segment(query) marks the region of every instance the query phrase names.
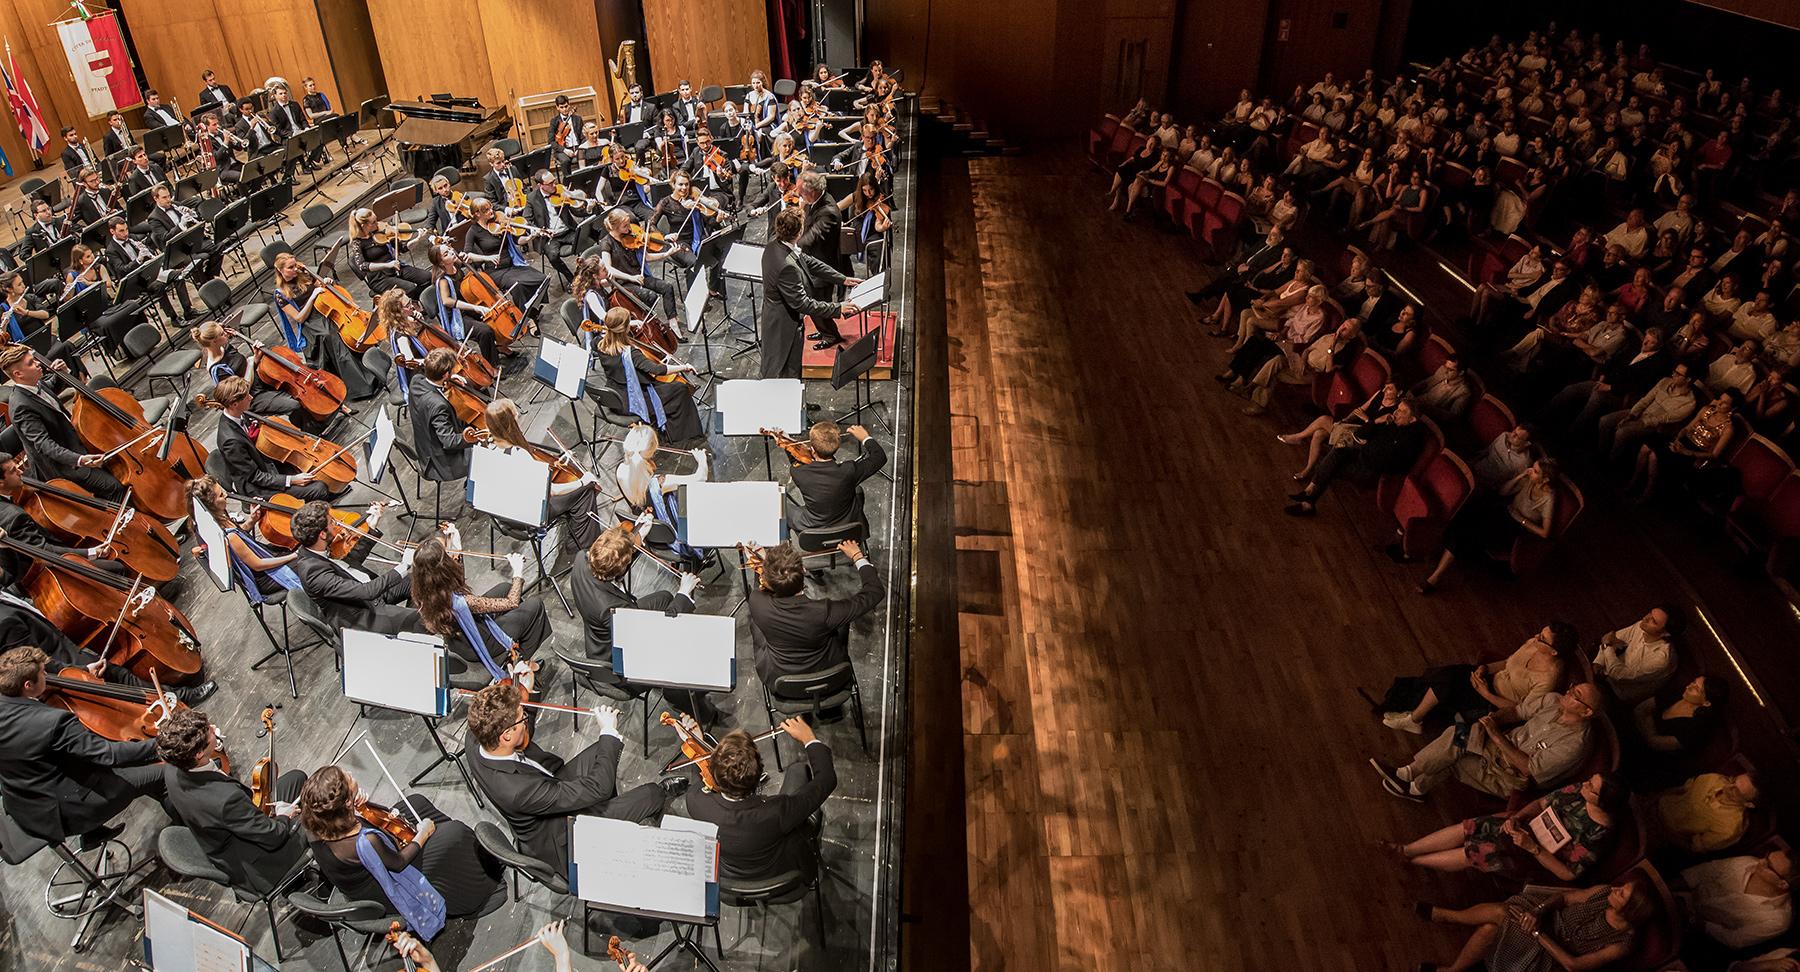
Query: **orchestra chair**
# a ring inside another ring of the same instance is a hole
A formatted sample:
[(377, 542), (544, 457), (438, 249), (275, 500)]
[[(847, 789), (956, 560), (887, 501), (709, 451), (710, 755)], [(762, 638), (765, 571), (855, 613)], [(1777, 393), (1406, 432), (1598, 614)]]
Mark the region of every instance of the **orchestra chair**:
[(600, 459), (608, 439), (600, 434), (602, 423), (624, 430), (639, 422), (637, 416), (630, 412), (624, 396), (605, 382), (590, 382), (586, 387), (588, 397), (596, 406), (590, 441), (590, 465)]
[(1566, 477), (1559, 476), (1556, 485), (1556, 502), (1550, 538), (1539, 538), (1525, 531), (1518, 531), (1510, 547), (1505, 551), (1490, 552), (1490, 556), (1505, 562), (1514, 576), (1522, 576), (1541, 565), (1572, 526), (1584, 508), (1585, 500), (1578, 486)]
[(771, 86), (772, 92), (784, 101), (795, 97), (798, 87), (795, 79), (783, 78), (774, 81)]
[[(613, 683), (602, 676), (613, 673), (611, 667), (588, 657), (580, 646), (569, 648), (554, 647), (555, 653), (572, 674), (571, 705), (581, 706), (580, 692), (584, 687), (591, 693), (629, 708), (631, 701), (642, 702), (642, 727), (643, 753), (646, 759), (649, 754), (648, 734), (653, 697), (659, 690), (622, 681)], [(571, 712), (571, 722), (577, 722), (582, 716)]]
[(328, 926), (345, 972), (352, 972), (353, 968), (344, 949), (341, 934), (345, 929), (363, 935), (358, 951), (358, 961), (354, 968), (361, 969), (369, 962), (370, 943), (385, 943), (385, 936), (394, 921), (402, 920), (397, 912), (390, 912), (385, 904), (369, 900), (348, 900), (334, 888), (326, 899), (309, 892), (297, 891), (287, 894), (287, 902), (296, 911)]
[(323, 643), (331, 646), (334, 652), (334, 668), (340, 671), (342, 667), (342, 642), (339, 630), (324, 620), (316, 604), (302, 588), (288, 591), (284, 603), (284, 624), (290, 606), (294, 617), (298, 618), (306, 629)]
[(362, 358), (362, 365), (383, 380), (386, 403), (403, 415), (408, 402), (395, 376), (395, 366), (392, 353), (386, 342), (375, 344), (364, 351)]
[(1421, 413), (1416, 419), (1426, 430), (1427, 434), (1419, 455), (1406, 472), (1384, 475), (1378, 479), (1376, 485), (1376, 499), (1378, 507), (1383, 513), (1392, 513), (1403, 483), (1422, 475), (1427, 468), (1446, 448), (1444, 436), (1437, 423)]
[(494, 822), (483, 820), (475, 824), (475, 835), (482, 848), (511, 872), (512, 900), (520, 900), (519, 878), (521, 874), (530, 881), (547, 889), (558, 896), (569, 896), (571, 892), (566, 876), (544, 860), (529, 855), (517, 849), (512, 839)]
[[(747, 879), (734, 877), (722, 869), (719, 875), (720, 904), (738, 909), (740, 917), (738, 934), (729, 947), (733, 949), (751, 935), (747, 927), (747, 912), (754, 908), (758, 914), (756, 937), (761, 940), (767, 929), (769, 906), (803, 902), (809, 894), (813, 897), (818, 938), (816, 944), (821, 953), (825, 952), (827, 941), (826, 933), (825, 902), (822, 887), (825, 866), (820, 850), (820, 829), (822, 818), (816, 813), (808, 825), (812, 827), (812, 846), (817, 864), (815, 875), (809, 880), (797, 871), (789, 871), (766, 878)], [(718, 925), (714, 924), (715, 941), (722, 958), (727, 948), (719, 939)]]
[[(195, 366), (203, 356), (203, 352), (195, 348), (168, 351), (156, 359), (146, 372), (149, 391), (154, 396), (158, 380), (167, 383), (170, 393), (186, 399), (190, 378), (195, 372)], [(139, 323), (126, 333), (122, 342), (125, 351), (132, 358), (147, 358), (162, 341), (162, 334), (153, 323)]]
[[(204, 283), (199, 289), (199, 297), (211, 316), (224, 317), (232, 302), (232, 287), (222, 278), (214, 278)], [(259, 302), (245, 304), (237, 327), (246, 334), (257, 324), (271, 313), (271, 306), (266, 303)]]
[[(121, 910), (134, 920), (141, 916), (141, 906), (136, 902), (141, 870), (155, 861), (150, 857), (133, 864), (130, 849), (114, 838), (91, 843), (84, 834), (72, 848), (67, 840), (51, 841), (26, 833), (0, 806), (0, 859), (13, 866), (22, 865), (48, 846), (63, 861), (54, 870), (44, 893), (46, 908), (55, 917), (80, 923), (69, 947), (76, 953), (84, 952), (91, 943), (90, 934), (110, 907)], [(120, 869), (115, 861), (121, 854), (125, 865)], [(83, 855), (91, 855), (91, 864)]]
[(167, 868), (181, 877), (211, 882), (229, 888), (240, 903), (254, 906), (261, 905), (267, 914), (276, 960), (281, 961), (283, 956), (275, 907), (275, 898), (311, 870), (311, 855), (303, 855), (273, 889), (263, 892), (232, 883), (229, 875), (207, 856), (190, 828), (183, 826), (169, 825), (159, 831), (157, 837), (158, 857)]
[(1778, 484), (1765, 501), (1753, 504), (1735, 505), (1727, 514), (1726, 523), (1728, 535), (1747, 552), (1766, 552), (1765, 566), (1772, 576), (1779, 575), (1782, 563), (1788, 560), (1795, 540), (1800, 538), (1800, 474), (1791, 472)]
[(279, 239), (264, 246), (259, 253), (259, 262), (265, 268), (273, 270), (275, 261), (282, 253), (291, 253), (293, 247), (287, 241)]
[[(852, 661), (847, 660), (810, 673), (786, 674), (763, 686), (763, 697), (771, 730), (780, 724), (781, 717), (811, 714), (814, 726), (822, 724), (822, 712), (852, 704), (862, 749), (868, 754), (864, 708)], [(775, 754), (778, 771), (784, 768), (781, 754), (780, 735), (770, 739)]]
[[(422, 505), (423, 495), (422, 484), (426, 479), (420, 459), (415, 447), (406, 441), (396, 438), (394, 448), (412, 464), (415, 476), (414, 495), (420, 499)], [(433, 522), (440, 522), (444, 520), (442, 513), (442, 488), (444, 483), (459, 480), (431, 480), (434, 484)], [(420, 515), (414, 512), (409, 501), (406, 513), (401, 515), (411, 519), (417, 519)]]
[(311, 244), (311, 255), (316, 266), (320, 249), (331, 247), (347, 236), (347, 229), (326, 230), (336, 219), (330, 207), (323, 204), (316, 204), (306, 207), (301, 214), (302, 223), (314, 233)]
[[(869, 537), (869, 524), (864, 520), (846, 520), (820, 527), (803, 529), (791, 528), (796, 543), (802, 552), (815, 553), (829, 550), (834, 553), (833, 558), (827, 562), (827, 566), (834, 565), (841, 554), (836, 554), (836, 544), (847, 540), (866, 545)], [(796, 499), (797, 490), (791, 490), (787, 497), (791, 503)]]
[(41, 199), (51, 203), (54, 214), (59, 215), (67, 209), (70, 204), (69, 200), (59, 200), (61, 183), (49, 181), (41, 177), (33, 176), (22, 180), (19, 185), (19, 190), (24, 197)]
[(575, 612), (569, 599), (554, 581), (554, 576), (547, 566), (544, 558), (543, 541), (551, 524), (547, 523), (543, 526), (534, 526), (490, 514), (490, 550), (497, 549), (496, 534), (507, 536), (510, 540), (530, 543), (538, 571), (538, 579), (526, 589), (541, 585), (546, 586), (555, 592), (570, 617), (575, 617)]
[(444, 166), (435, 172), (432, 176), (446, 178), (450, 183), (453, 189), (459, 185), (462, 179), (462, 174), (459, 168), (452, 166)]
[(1631, 953), (1616, 966), (1624, 972), (1649, 972), (1663, 968), (1680, 953), (1683, 928), (1683, 919), (1679, 904), (1654, 866), (1647, 860), (1638, 863), (1627, 875), (1639, 892), (1648, 892), (1653, 904), (1652, 914), (1642, 925)]

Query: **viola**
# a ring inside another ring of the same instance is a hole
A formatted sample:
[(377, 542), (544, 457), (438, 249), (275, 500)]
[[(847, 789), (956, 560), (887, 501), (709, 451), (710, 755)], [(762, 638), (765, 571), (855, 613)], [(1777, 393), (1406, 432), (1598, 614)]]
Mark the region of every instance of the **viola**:
[(59, 557), (9, 537), (0, 537), (0, 545), (34, 561), (20, 585), (47, 618), (73, 641), (130, 670), (140, 678), (166, 677), (171, 683), (186, 684), (197, 679), (203, 667), (192, 625), (180, 612), (139, 579), (133, 582), (93, 566), (75, 553)]
[(532, 225), (522, 217), (509, 217), (494, 213), (488, 221), (481, 224), (485, 229), (497, 235), (510, 234), (522, 242), (536, 235), (549, 236), (548, 231)]
[(588, 198), (585, 194), (567, 188), (559, 182), (555, 184), (552, 193), (546, 200), (548, 205), (552, 207), (571, 207), (581, 209), (591, 209), (598, 205), (598, 201)]
[(458, 342), (441, 328), (421, 317), (414, 316), (413, 320), (418, 324), (417, 332), (411, 335), (424, 349), (426, 353), (441, 348), (452, 352), (457, 358), (457, 365), (453, 373), (461, 375), (477, 388), (485, 390), (493, 387), (498, 380), (498, 368), (484, 357), (470, 344)]
[(250, 787), (253, 805), (266, 815), (274, 815), (276, 802), (275, 787), (279, 771), (275, 758), (275, 705), (269, 705), (264, 708), (260, 716), (262, 728), (258, 735), (268, 738), (268, 755), (257, 760), (252, 770)]
[(802, 441), (780, 430), (765, 428), (760, 428), (760, 433), (769, 438), (787, 454), (792, 462), (803, 465), (821, 461), (814, 451), (810, 443)]
[[(228, 494), (232, 499), (262, 511), (259, 530), (265, 540), (278, 549), (290, 551), (297, 548), (298, 544), (291, 532), (292, 515), (304, 505), (304, 501), (285, 493), (278, 493), (266, 500), (237, 494)], [(328, 544), (330, 556), (340, 560), (348, 558), (359, 543), (371, 534), (362, 515), (353, 511), (333, 507), (330, 512), (332, 523)]]
[(345, 344), (353, 354), (360, 355), (386, 338), (386, 325), (375, 319), (371, 312), (358, 306), (349, 293), (340, 286), (327, 280), (318, 280), (320, 292), (314, 301), (313, 307), (336, 326)]
[(316, 419), (323, 420), (331, 418), (343, 409), (348, 391), (342, 378), (330, 372), (306, 366), (298, 353), (285, 346), (272, 347), (245, 337), (255, 356), (255, 375), (262, 384), (285, 392), (299, 401), (303, 410)]
[(168, 583), (178, 574), (180, 549), (174, 537), (164, 525), (153, 517), (129, 515), (120, 523), (119, 510), (89, 494), (73, 482), (59, 479), (46, 483), (27, 478), (26, 487), (15, 500), (50, 536), (69, 545), (91, 547), (104, 544), (110, 547), (115, 558), (153, 583)]
[(366, 825), (385, 833), (399, 844), (404, 845), (414, 840), (417, 835), (416, 829), (397, 812), (384, 806), (365, 801), (353, 809), (355, 813)]
[[(204, 474), (207, 451), (184, 432), (175, 432), (145, 423), (143, 410), (136, 398), (123, 388), (95, 389), (79, 380), (63, 374), (60, 378), (78, 393), (69, 415), (82, 441), (89, 447), (107, 456), (106, 469), (131, 489), (144, 510), (162, 521), (173, 521), (188, 514), (185, 481)], [(163, 439), (168, 438), (166, 454)]]
[(740, 148), (739, 161), (752, 162), (758, 158), (756, 133), (753, 127), (746, 127), (740, 137)]
[(495, 333), (497, 348), (502, 352), (509, 350), (513, 342), (520, 337), (524, 329), (523, 312), (505, 293), (493, 278), (483, 270), (471, 269), (462, 277), (458, 287), (461, 297), (467, 302), (489, 307), (490, 311), (481, 318)]
[(461, 191), (453, 189), (448, 196), (446, 207), (451, 214), (462, 219), (469, 219), (473, 217), (469, 202)]
[(73, 713), (82, 725), (103, 738), (119, 742), (134, 742), (154, 738), (162, 724), (175, 713), (184, 710), (186, 706), (165, 693), (104, 682), (83, 667), (71, 666), (55, 674), (46, 673), (47, 690), (42, 698), (43, 703)]
[(714, 173), (716, 177), (723, 179), (728, 178), (731, 174), (728, 167), (728, 161), (723, 153), (715, 145), (704, 156), (703, 163), (706, 168)]
[(411, 224), (401, 221), (397, 221), (393, 223), (378, 222), (372, 236), (377, 244), (387, 245), (396, 241), (409, 242), (416, 237), (416, 230)]
[(660, 723), (674, 729), (679, 737), (681, 752), (686, 759), (694, 762), (698, 769), (704, 788), (708, 791), (716, 790), (717, 784), (709, 761), (718, 743), (708, 735), (691, 715), (684, 713), (678, 718), (666, 710), (660, 714)]
[(511, 210), (523, 210), (527, 204), (526, 191), (524, 181), (516, 176), (501, 174), (500, 179), (505, 196), (504, 206)]
[(646, 250), (650, 253), (662, 253), (680, 245), (671, 241), (661, 232), (647, 232), (642, 224), (632, 223), (616, 238), (629, 249), (638, 250)]

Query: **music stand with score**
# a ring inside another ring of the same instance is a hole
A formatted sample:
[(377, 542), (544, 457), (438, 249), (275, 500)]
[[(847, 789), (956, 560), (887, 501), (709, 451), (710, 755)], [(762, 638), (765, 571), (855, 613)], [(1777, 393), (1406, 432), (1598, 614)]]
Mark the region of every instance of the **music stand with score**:
[[(877, 360), (884, 323), (878, 317), (876, 326), (838, 353), (833, 362), (831, 385), (834, 390), (854, 384), (854, 407), (833, 419), (842, 425), (849, 419), (858, 419), (863, 411), (875, 406), (886, 407), (886, 402), (874, 398), (871, 372)], [(882, 415), (878, 415), (884, 429), (892, 435), (892, 430)]]

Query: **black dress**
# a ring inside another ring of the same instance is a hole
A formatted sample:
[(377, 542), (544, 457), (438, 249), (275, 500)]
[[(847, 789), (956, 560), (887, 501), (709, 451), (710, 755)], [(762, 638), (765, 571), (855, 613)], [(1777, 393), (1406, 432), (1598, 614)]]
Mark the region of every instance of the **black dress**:
[(529, 314), (535, 307), (535, 298), (539, 297), (547, 279), (543, 273), (528, 265), (522, 266), (512, 265), (506, 256), (510, 244), (513, 253), (519, 252), (509, 237), (493, 233), (478, 223), (470, 227), (465, 243), (467, 251), (473, 254), (485, 256), (502, 256), (498, 264), (472, 263), (472, 269), (480, 269), (487, 273), (518, 306)]
[[(391, 872), (415, 865), (445, 901), (447, 918), (456, 918), (477, 914), (501, 885), (504, 872), (500, 863), (482, 850), (471, 828), (446, 816), (421, 795), (412, 795), (406, 799), (423, 817), (436, 821), (437, 830), (422, 847), (410, 844), (396, 851), (385, 839), (379, 838), (381, 859)], [(309, 844), (314, 859), (326, 880), (351, 900), (375, 901), (393, 907), (380, 885), (360, 862), (355, 846), (358, 836), (331, 841), (312, 839)]]
[[(668, 373), (667, 367), (644, 353), (633, 351), (632, 360), (639, 375), (639, 383), (646, 395), (653, 394), (660, 399), (667, 424), (661, 431), (664, 438), (671, 442), (690, 442), (704, 437), (704, 430), (693, 401), (690, 386), (684, 383), (655, 381), (653, 377)], [(628, 400), (625, 365), (622, 354), (607, 355), (596, 352), (596, 356), (605, 374), (607, 383)]]

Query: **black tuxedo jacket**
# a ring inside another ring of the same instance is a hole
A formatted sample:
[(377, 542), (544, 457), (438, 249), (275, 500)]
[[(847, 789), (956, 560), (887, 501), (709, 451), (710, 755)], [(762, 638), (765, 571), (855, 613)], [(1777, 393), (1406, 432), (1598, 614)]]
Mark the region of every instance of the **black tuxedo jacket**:
[[(422, 630), (417, 610), (399, 605), (410, 597), (410, 581), (394, 569), (378, 573), (370, 570), (371, 580), (360, 582), (328, 558), (304, 548), (290, 565), (299, 577), (303, 589), (317, 605), (325, 620), (335, 628), (372, 631), (388, 635)], [(365, 540), (353, 551), (350, 563), (361, 563), (373, 541)]]
[(270, 103), (267, 114), (279, 138), (284, 139), (304, 130), (309, 127), (300, 103), (290, 101), (285, 105)]
[[(77, 468), (77, 460), (88, 452), (67, 415), (58, 407), (45, 400), (43, 396), (15, 384), (8, 389), (8, 404), (11, 423), (17, 428), (32, 468), (44, 480), (69, 477)], [(40, 385), (46, 391), (51, 390), (45, 385)]]
[(125, 137), (109, 127), (103, 138), (103, 151), (106, 156), (111, 156), (135, 144), (135, 142), (128, 142)]
[(762, 347), (761, 378), (800, 377), (801, 345), (801, 320), (806, 315), (829, 318), (838, 312), (839, 304), (816, 299), (813, 295), (817, 280), (841, 284), (845, 276), (831, 266), (803, 252), (796, 253), (783, 243), (769, 242), (762, 253), (763, 293), (758, 320)]
[(599, 815), (617, 794), (616, 774), (623, 743), (617, 736), (602, 736), (567, 762), (539, 748), (535, 739), (520, 753), (554, 775), (547, 775), (515, 760), (497, 760), (486, 757), (472, 733), (465, 733), (464, 750), (469, 771), (508, 823), (522, 852), (545, 861), (563, 875), (568, 872), (570, 828), (568, 818), (573, 815)]
[(756, 668), (764, 683), (771, 686), (778, 675), (812, 673), (847, 660), (848, 625), (875, 607), (885, 597), (878, 570), (871, 564), (859, 568), (860, 590), (848, 598), (814, 599), (803, 592), (780, 598), (760, 588), (750, 594), (749, 604)]
[[(159, 208), (152, 208), (144, 223), (159, 250), (167, 246), (168, 241), (182, 231), (179, 221), (172, 212)], [(198, 225), (198, 217), (196, 213), (195, 220)]]
[(91, 226), (108, 216), (111, 211), (99, 194), (82, 190), (72, 204), (73, 225), (83, 227)]
[(47, 840), (60, 840), (92, 831), (106, 823), (135, 799), (136, 790), (112, 771), (113, 767), (144, 766), (158, 761), (153, 740), (121, 743), (105, 740), (81, 725), (73, 714), (30, 698), (0, 696), (0, 794), (4, 797), (6, 813), (25, 831)]
[[(566, 149), (572, 149), (581, 144), (584, 122), (578, 113), (571, 112), (567, 119), (569, 128), (567, 140), (556, 143), (559, 147)], [(563, 124), (564, 120), (561, 115), (554, 115), (550, 121), (550, 136), (554, 139), (558, 129)]]
[(128, 198), (159, 184), (167, 183), (166, 173), (162, 167), (152, 161), (147, 169), (130, 168), (124, 179), (125, 194)]
[(228, 85), (216, 84), (210, 87), (203, 88), (199, 94), (198, 99), (199, 104), (212, 104), (235, 105), (239, 99)]
[(410, 382), (411, 406), (409, 410), (414, 442), (426, 479), (436, 482), (444, 482), (468, 477), (470, 463), (470, 445), (461, 438), (461, 426), (443, 391), (423, 378)]
[(66, 145), (60, 154), (60, 160), (65, 167), (65, 171), (72, 174), (82, 166), (89, 164), (98, 164), (99, 159), (91, 157), (91, 151), (88, 158), (84, 160), (82, 147), (76, 146), (70, 146)]
[(231, 876), (233, 884), (265, 892), (275, 888), (307, 851), (307, 845), (298, 829), (290, 822), (259, 811), (252, 802), (250, 790), (234, 778), (211, 769), (190, 771), (165, 764), (164, 773), (168, 806), (178, 820), (191, 830), (210, 860)]
[[(796, 242), (803, 252), (847, 276), (851, 268), (848, 257), (843, 254), (841, 235), (843, 220), (842, 213), (828, 195), (823, 195), (806, 210), (805, 225)], [(827, 292), (828, 288), (821, 286), (814, 294)]]
[(791, 507), (788, 517), (790, 524), (799, 529), (812, 529), (850, 521), (861, 521), (863, 517), (862, 483), (882, 469), (888, 459), (883, 448), (875, 439), (871, 438), (861, 444), (861, 454), (851, 461), (825, 461), (793, 465), (790, 470), (792, 479), (805, 503)]
[[(59, 669), (64, 667), (85, 666), (97, 661), (99, 656), (74, 644), (63, 632), (38, 611), (5, 601), (0, 601), (0, 652), (22, 646), (37, 647), (51, 657), (51, 667)], [(18, 580), (18, 574), (4, 580), (9, 582)]]
[(137, 240), (131, 241), (138, 244), (147, 255), (140, 259), (135, 259), (119, 241), (109, 236), (107, 240), (103, 256), (109, 271), (116, 278), (121, 278), (141, 263), (154, 257), (157, 252), (156, 248), (147, 243)]
[(780, 791), (772, 795), (759, 793), (740, 801), (729, 800), (719, 793), (694, 789), (686, 795), (688, 817), (717, 824), (722, 872), (739, 880), (764, 880), (792, 871), (811, 879), (817, 867), (808, 820), (834, 791), (837, 781), (830, 749), (821, 742), (803, 746), (805, 761), (788, 765)]
[(30, 253), (40, 252), (47, 249), (64, 237), (70, 235), (61, 231), (60, 220), (53, 218), (52, 223), (47, 227), (43, 224), (34, 221), (25, 234)]
[[(0, 499), (0, 530), (9, 538), (56, 555), (71, 553), (82, 553), (81, 549), (54, 543), (51, 539), (23, 508), (5, 499)], [(0, 571), (4, 572), (0, 582), (9, 583), (19, 580), (33, 562), (27, 557), (8, 548), (0, 548)], [(22, 608), (0, 602), (0, 606), (21, 613), (29, 613)], [(51, 650), (45, 647), (47, 653)]]
[(227, 487), (234, 492), (248, 493), (268, 498), (286, 485), (287, 474), (272, 460), (262, 455), (239, 422), (221, 414), (217, 428), (216, 450), (221, 453), (233, 481)]
[(635, 597), (615, 583), (600, 581), (582, 562), (571, 571), (571, 585), (578, 614), (583, 622), (585, 651), (588, 657), (610, 666), (612, 654), (612, 614), (619, 608), (636, 608), (667, 611), (672, 614), (682, 614), (694, 610), (695, 604), (690, 598), (667, 591), (651, 592), (640, 598)]
[(177, 113), (167, 106), (160, 105), (154, 109), (146, 108), (144, 116), (147, 125), (151, 130), (182, 124), (182, 119)]
[[(550, 225), (550, 214), (552, 207), (544, 194), (534, 188), (527, 193), (526, 219), (529, 224), (535, 227), (548, 229)], [(563, 233), (572, 233), (579, 218), (566, 207), (556, 207), (558, 218), (562, 221)]]

